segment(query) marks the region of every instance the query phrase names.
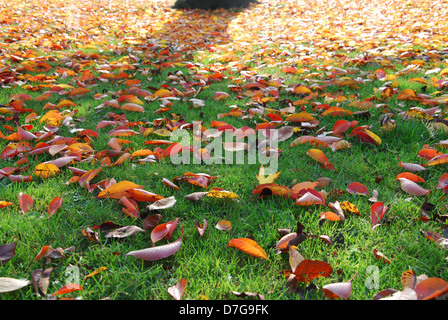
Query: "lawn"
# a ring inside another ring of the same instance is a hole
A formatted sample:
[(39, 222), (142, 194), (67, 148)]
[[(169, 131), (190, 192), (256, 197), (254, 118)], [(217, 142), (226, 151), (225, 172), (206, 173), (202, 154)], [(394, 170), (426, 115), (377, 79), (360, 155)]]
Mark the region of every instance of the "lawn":
[(0, 2), (0, 252), (0, 300), (82, 299), (87, 300), (293, 300), (443, 299), (448, 289), (447, 249), (448, 137), (448, 26), (446, 1), (274, 1), (262, 0), (243, 10), (204, 12), (172, 9), (173, 1), (101, 0)]

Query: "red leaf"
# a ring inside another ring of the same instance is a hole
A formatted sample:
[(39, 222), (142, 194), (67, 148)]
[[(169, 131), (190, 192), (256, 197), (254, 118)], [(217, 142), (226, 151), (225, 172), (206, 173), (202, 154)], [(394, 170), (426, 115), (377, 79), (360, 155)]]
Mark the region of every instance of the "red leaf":
[(54, 291), (53, 295), (57, 295), (69, 293), (75, 291), (79, 291), (84, 289), (78, 284), (74, 283), (70, 283), (65, 286), (64, 286), (55, 292)]

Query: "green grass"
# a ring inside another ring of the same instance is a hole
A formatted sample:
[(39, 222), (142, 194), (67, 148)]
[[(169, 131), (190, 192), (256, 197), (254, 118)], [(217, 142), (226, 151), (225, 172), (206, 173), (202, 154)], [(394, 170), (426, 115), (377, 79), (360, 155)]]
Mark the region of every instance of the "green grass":
[[(65, 284), (70, 275), (65, 273), (70, 265), (78, 268), (82, 290), (66, 295), (86, 299), (171, 300), (166, 289), (184, 278), (189, 280), (184, 299), (236, 299), (232, 291), (261, 293), (270, 300), (327, 299), (320, 288), (326, 284), (350, 280), (355, 275), (351, 300), (371, 299), (380, 291), (387, 288), (401, 289), (400, 276), (405, 271), (411, 269), (418, 274), (448, 279), (446, 251), (423, 236), (421, 230), (443, 233), (443, 225), (435, 221), (424, 222), (420, 220), (420, 209), (425, 197), (412, 198), (403, 192), (395, 176), (405, 170), (398, 166), (398, 155), (403, 162), (425, 163), (416, 156), (424, 144), (433, 144), (446, 138), (446, 132), (437, 132), (432, 137), (423, 122), (415, 119), (405, 120), (395, 114), (396, 130), (383, 132), (378, 121), (382, 109), (370, 108), (370, 118), (359, 119), (359, 125), (372, 125), (372, 130), (382, 138), (382, 146), (364, 144), (354, 137), (345, 137), (353, 145), (348, 149), (335, 151), (323, 150), (338, 171), (324, 170), (307, 155), (310, 144), (289, 147), (294, 138), (310, 132), (300, 131), (279, 146), (282, 151), (277, 169), (282, 172), (276, 183), (290, 187), (301, 181), (314, 181), (320, 177), (329, 177), (333, 182), (323, 189), (329, 193), (336, 189), (345, 190), (350, 182), (362, 182), (371, 191), (378, 190), (380, 200), (390, 207), (382, 225), (373, 230), (370, 224), (370, 202), (366, 196), (346, 194), (338, 197), (329, 195), (326, 201), (349, 201), (359, 208), (361, 215), (348, 214), (345, 221), (319, 223), (319, 214), (328, 208), (294, 205), (292, 200), (274, 196), (263, 200), (253, 196), (252, 191), (258, 184), (256, 177), (261, 164), (229, 165), (182, 164), (174, 166), (168, 159), (152, 164), (125, 163), (117, 167), (104, 168), (95, 181), (113, 177), (117, 181), (127, 180), (143, 185), (144, 189), (166, 197), (175, 195), (177, 202), (174, 207), (161, 211), (163, 223), (178, 218), (183, 230), (183, 244), (177, 254), (159, 261), (146, 262), (125, 253), (151, 247), (150, 232), (142, 232), (124, 239), (106, 239), (100, 231), (100, 244), (92, 243), (82, 235), (81, 230), (109, 221), (122, 225), (142, 225), (144, 217), (149, 214), (144, 203), (139, 204), (141, 216), (135, 220), (123, 213), (117, 200), (96, 198), (97, 190), (90, 194), (77, 184), (65, 184), (73, 174), (65, 167), (58, 176), (47, 179), (36, 178), (31, 183), (13, 183), (4, 178), (0, 182), (1, 200), (14, 202), (12, 206), (0, 209), (0, 245), (17, 241), (17, 249), (13, 260), (0, 265), (0, 277), (31, 278), (31, 272), (43, 267), (43, 261), (33, 260), (44, 244), (63, 248), (76, 247), (75, 251), (67, 253), (65, 258), (52, 260), (47, 266), (54, 266), (47, 293), (53, 293)], [(289, 269), (288, 254), (275, 254), (275, 244), (281, 238), (276, 229), (289, 228), (294, 232), (297, 222), (302, 222), (307, 233), (330, 236), (333, 240), (343, 235), (343, 243), (330, 245), (321, 240), (308, 238), (298, 246), (299, 252), (307, 259), (327, 261), (333, 269), (330, 277), (313, 279), (316, 289), (302, 293), (307, 284), (299, 284), (299, 293), (287, 293), (286, 280), (280, 272)], [(207, 129), (213, 120), (223, 120), (236, 127), (254, 126), (254, 121), (261, 122), (258, 117), (246, 120), (230, 117), (216, 119), (217, 114), (230, 111), (229, 106), (236, 105), (247, 111), (251, 98), (237, 99), (235, 95), (223, 101), (214, 101), (213, 96), (216, 91), (228, 91), (229, 79), (211, 85), (196, 97), (206, 101), (206, 107), (195, 109), (186, 101), (174, 101), (172, 112), (184, 118), (188, 123), (199, 119)], [(210, 185), (234, 192), (241, 198), (237, 201), (204, 198), (197, 203), (184, 199), (186, 195), (203, 189), (186, 183), (178, 183), (182, 190), (172, 190), (160, 182), (162, 178), (172, 179), (190, 171), (219, 177)], [(76, 128), (94, 129), (108, 112), (120, 112), (109, 107), (95, 111), (96, 106), (110, 98), (96, 101), (91, 93), (74, 101), (78, 109)], [(339, 92), (346, 96), (355, 95), (359, 101), (374, 96), (374, 89), (382, 86), (382, 81), (372, 80), (357, 89), (327, 85), (320, 94)], [(253, 238), (268, 253), (268, 262), (227, 246), (232, 238)], [(154, 119), (171, 115), (154, 113), (160, 106), (160, 101), (145, 102), (145, 113), (125, 112), (128, 121), (144, 121), (150, 128)], [(167, 75), (180, 70), (187, 76), (190, 71), (184, 67), (166, 68), (151, 78), (136, 72), (135, 77), (143, 81), (143, 87), (158, 87), (167, 82)], [(284, 74), (279, 67), (262, 66), (257, 73), (285, 77), (285, 84), (305, 82), (307, 73), (295, 75)], [(430, 189), (436, 186), (439, 178), (446, 170), (446, 164), (429, 168), (420, 174), (426, 181), (424, 186)], [(0, 294), (2, 300), (22, 299), (27, 300), (40, 299), (31, 285), (16, 291)], [(409, 88), (421, 93), (423, 85), (409, 82), (411, 78), (425, 76), (423, 71), (398, 78), (400, 91)], [(92, 141), (95, 152), (108, 149), (108, 132), (112, 127), (98, 129), (99, 136)], [(20, 211), (17, 198), (19, 192), (31, 195), (34, 200), (34, 208), (24, 216)], [(447, 210), (442, 190), (433, 190), (427, 198), (442, 213)], [(155, 135), (127, 137), (133, 150), (143, 149), (145, 140), (161, 138)], [(393, 113), (395, 107), (405, 111), (414, 106), (422, 106), (415, 102), (403, 102), (391, 97), (387, 102)], [(48, 203), (56, 196), (64, 197), (63, 205), (54, 216), (47, 217)], [(94, 93), (115, 92), (126, 89), (123, 85), (98, 83)], [(379, 287), (368, 289), (369, 266), (375, 266), (379, 272)], [(330, 131), (336, 120), (349, 117), (318, 117), (320, 127)], [(11, 95), (25, 90), (17, 87), (0, 91), (0, 103), (7, 104)], [(29, 103), (41, 116), (46, 102), (57, 104), (62, 98), (54, 95), (49, 101)], [(318, 83), (323, 85), (326, 78), (324, 69), (317, 68), (325, 63), (318, 59), (309, 71), (319, 73)], [(374, 72), (380, 66), (374, 64), (361, 66), (351, 78)], [(50, 154), (30, 158), (29, 175), (37, 163), (51, 160)], [(199, 236), (193, 222), (207, 220), (208, 224), (204, 237)], [(231, 221), (233, 228), (228, 231), (220, 231), (214, 227), (222, 219)], [(390, 265), (381, 262), (372, 255), (375, 247), (391, 260)], [(79, 169), (99, 168), (100, 163), (75, 163)], [(95, 276), (83, 280), (86, 275), (103, 266), (108, 269)], [(300, 98), (282, 90), (281, 98), (295, 100)], [(215, 63), (206, 56), (198, 61), (205, 66)], [(65, 127), (61, 127), (60, 136), (75, 136)], [(16, 159), (2, 161), (2, 167), (13, 166)], [(279, 109), (279, 102), (268, 102), (266, 108)], [(355, 111), (348, 100), (341, 102), (342, 107)], [(248, 62), (248, 67), (258, 67), (262, 59)], [(179, 225), (173, 235), (173, 241), (182, 235)], [(43, 129), (43, 125), (34, 120), (34, 131)], [(238, 73), (226, 70), (225, 75), (239, 77)], [(8, 145), (8, 141), (0, 140), (1, 151)], [(312, 102), (326, 102), (322, 94)], [(396, 68), (386, 71), (393, 73), (403, 67), (397, 63)], [(378, 174), (385, 178), (380, 182), (374, 182)], [(437, 89), (428, 87), (427, 94), (432, 94)], [(26, 92), (36, 98), (41, 92)], [(255, 58), (258, 50), (266, 50), (260, 47), (253, 48)], [(310, 104), (304, 107), (309, 112), (314, 113)], [(72, 83), (70, 77), (58, 83)], [(163, 238), (156, 246), (170, 242)], [(54, 67), (62, 67), (56, 62), (50, 62)], [(363, 52), (350, 52), (352, 57)]]

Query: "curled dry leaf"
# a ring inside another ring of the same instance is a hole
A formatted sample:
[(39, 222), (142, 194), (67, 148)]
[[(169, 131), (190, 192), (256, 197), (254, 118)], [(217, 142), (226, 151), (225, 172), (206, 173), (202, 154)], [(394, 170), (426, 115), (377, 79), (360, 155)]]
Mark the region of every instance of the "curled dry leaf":
[(94, 242), (95, 243), (100, 243), (99, 236), (98, 232), (94, 231), (89, 228), (85, 228), (87, 229), (82, 229), (81, 232), (84, 237), (90, 241)]
[(289, 246), (289, 262), (291, 269), (292, 273), (293, 271), (293, 274), (299, 264), (305, 259), (298, 251), (296, 246)]
[(34, 270), (31, 274), (33, 287), (36, 293), (42, 296), (46, 296), (48, 287), (50, 282), (50, 278), (52, 273), (54, 269), (54, 267), (50, 267), (50, 268)]

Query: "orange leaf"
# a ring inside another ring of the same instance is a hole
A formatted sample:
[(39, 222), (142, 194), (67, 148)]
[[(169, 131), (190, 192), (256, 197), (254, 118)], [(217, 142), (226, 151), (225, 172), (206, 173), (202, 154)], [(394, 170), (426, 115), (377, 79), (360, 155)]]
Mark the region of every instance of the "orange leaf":
[(128, 190), (133, 189), (141, 189), (144, 187), (143, 186), (135, 184), (135, 183), (128, 181), (120, 181), (105, 189), (100, 192), (97, 197), (100, 198), (111, 198), (120, 199)]
[(320, 163), (325, 164), (330, 162), (323, 152), (319, 149), (311, 149), (307, 151), (307, 155), (308, 155), (313, 159)]
[(38, 254), (35, 258), (35, 261), (37, 261), (41, 259), (41, 258), (45, 256), (45, 254), (49, 251), (47, 250), (51, 249), (51, 246), (43, 246)]
[(265, 252), (257, 243), (257, 242), (251, 239), (245, 238), (239, 238), (235, 239), (231, 239), (228, 244), (228, 247), (233, 247), (246, 253), (250, 255), (268, 260), (268, 258)]
[(80, 87), (75, 89), (74, 89), (70, 91), (69, 96), (74, 97), (78, 97), (86, 94), (92, 91), (92, 90), (85, 88)]
[(0, 208), (5, 208), (3, 207), (11, 206), (12, 204), (12, 202), (6, 201), (0, 201)]
[(335, 122), (335, 123), (332, 130), (333, 131), (333, 135), (337, 136), (342, 134), (344, 132), (350, 128), (351, 124), (352, 123), (346, 120), (339, 120)]

